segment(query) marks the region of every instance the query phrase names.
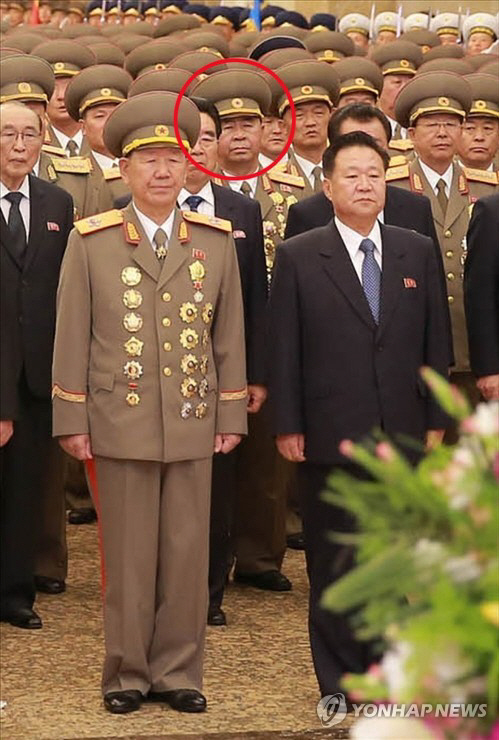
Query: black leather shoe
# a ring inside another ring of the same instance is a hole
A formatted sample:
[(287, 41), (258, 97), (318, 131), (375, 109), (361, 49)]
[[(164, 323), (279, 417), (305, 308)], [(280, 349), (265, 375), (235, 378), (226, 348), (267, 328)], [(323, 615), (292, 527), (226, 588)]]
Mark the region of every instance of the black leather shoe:
[(208, 612), (207, 624), (211, 626), (225, 626), (227, 623), (226, 616), (224, 612), (220, 607), (216, 606), (210, 606)]
[(136, 690), (125, 690), (121, 691), (109, 692), (104, 696), (104, 706), (109, 712), (117, 714), (123, 714), (132, 712), (140, 709), (143, 697), (140, 691)]
[(297, 533), (293, 534), (287, 536), (287, 547), (291, 549), (298, 550), (304, 550), (305, 548), (304, 537), (302, 531)]
[(92, 507), (87, 507), (83, 508), (70, 509), (68, 516), (68, 523), (76, 525), (80, 525), (94, 523), (97, 519), (97, 515), (95, 509)]
[(252, 574), (234, 573), (234, 581), (238, 583), (255, 587), (263, 590), (278, 591), (290, 591), (292, 587), (291, 581), (278, 570), (271, 570), (260, 573)]
[(149, 692), (148, 698), (154, 702), (160, 702), (168, 704), (172, 708), (181, 712), (196, 713), (205, 711), (207, 705), (205, 697), (199, 691), (191, 689), (180, 689), (164, 692)]
[(56, 579), (43, 576), (35, 576), (35, 586), (37, 591), (40, 592), (52, 595), (63, 593), (66, 589), (66, 583), (62, 580)]
[(16, 627), (24, 629), (42, 629), (42, 621), (38, 614), (32, 609), (28, 607), (17, 607), (19, 608), (13, 609), (4, 615), (2, 615), (2, 621), (7, 622)]

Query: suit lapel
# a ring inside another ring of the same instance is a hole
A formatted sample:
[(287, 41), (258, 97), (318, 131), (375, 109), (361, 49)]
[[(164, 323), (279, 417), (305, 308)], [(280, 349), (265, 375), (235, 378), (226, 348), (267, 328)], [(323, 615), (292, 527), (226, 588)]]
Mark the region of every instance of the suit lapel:
[(179, 241), (178, 233), (180, 225), (183, 221), (182, 215), (180, 210), (176, 209), (172, 232), (168, 245), (168, 253), (166, 258), (163, 262), (158, 282), (158, 289), (160, 289), (182, 266), (187, 260), (190, 254), (190, 249)]
[(23, 271), (27, 271), (32, 263), (45, 238), (47, 231), (46, 199), (44, 189), (38, 187), (37, 179), (33, 176), (29, 176), (30, 196), (30, 220), (29, 235), (26, 253), (24, 261)]
[(364, 293), (363, 289), (346, 248), (333, 220), (324, 228), (326, 236), (319, 249), (325, 271), (359, 316), (369, 327), (375, 330), (376, 326)]
[(212, 187), (214, 198), (214, 210), (217, 217), (229, 220), (232, 222), (234, 219), (234, 212), (233, 205), (226, 200), (224, 189), (219, 186), (212, 185)]
[(135, 262), (152, 278), (157, 282), (161, 270), (161, 266), (147, 237), (143, 231), (139, 220), (136, 215), (135, 211), (131, 202), (124, 210), (124, 222), (125, 230), (127, 222), (131, 222), (134, 226), (140, 236), (140, 240), (138, 244), (131, 249), (131, 255)]
[(453, 174), (450, 192), (450, 195), (447, 208), (444, 228), (449, 229), (459, 217), (468, 204), (468, 198), (459, 192), (459, 186), (458, 188), (460, 174), (464, 175), (456, 165), (453, 166)]
[(401, 294), (403, 284), (402, 263), (403, 251), (392, 235), (388, 233), (384, 226), (381, 226), (382, 242), (382, 270), (381, 285), (380, 308), (380, 321), (378, 329), (378, 337), (382, 334), (390, 320), (393, 314)]

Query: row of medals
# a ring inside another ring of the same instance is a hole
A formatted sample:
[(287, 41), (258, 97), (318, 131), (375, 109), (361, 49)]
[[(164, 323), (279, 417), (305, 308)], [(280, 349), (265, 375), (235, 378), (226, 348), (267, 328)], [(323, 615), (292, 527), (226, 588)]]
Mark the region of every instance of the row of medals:
[[(126, 308), (131, 310), (123, 317), (123, 324), (126, 330), (134, 334), (143, 327), (143, 319), (135, 310), (141, 307), (143, 299), (141, 292), (136, 288), (143, 277), (138, 267), (129, 266), (122, 269), (121, 280), (127, 287), (123, 295), (123, 302)], [(195, 305), (203, 302), (202, 283), (206, 272), (202, 263), (197, 260), (188, 267), (195, 290), (193, 302), (184, 302), (179, 308), (180, 319), (189, 325), (200, 316), (205, 324), (210, 324), (213, 316), (213, 306), (208, 301), (201, 310)], [(208, 394), (208, 380), (204, 376), (199, 382), (190, 376), (198, 369), (206, 377), (208, 366), (208, 356), (203, 354), (199, 360), (193, 353), (187, 353), (182, 356), (180, 363), (181, 370), (186, 376), (181, 383), (180, 392), (184, 398), (193, 398), (197, 393), (202, 400)], [(127, 360), (123, 368), (124, 375), (129, 379), (126, 400), (129, 406), (137, 406), (140, 402), (137, 382), (143, 374), (143, 366), (137, 359)], [(193, 415), (199, 419), (204, 418), (209, 407), (203, 400), (195, 406), (191, 401), (184, 401), (179, 412), (183, 420)], [(194, 349), (200, 342), (198, 332), (193, 328), (184, 328), (180, 334), (180, 344), (185, 349)], [(141, 357), (144, 343), (138, 336), (132, 336), (123, 344), (127, 357)], [(201, 345), (206, 348), (209, 341), (209, 331), (204, 329), (201, 336)]]

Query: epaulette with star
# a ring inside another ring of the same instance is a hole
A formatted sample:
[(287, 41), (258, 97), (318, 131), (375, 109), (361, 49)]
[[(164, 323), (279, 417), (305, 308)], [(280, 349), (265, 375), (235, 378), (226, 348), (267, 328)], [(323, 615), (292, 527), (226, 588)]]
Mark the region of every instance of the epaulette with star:
[(305, 188), (305, 183), (304, 179), (300, 176), (281, 171), (277, 169), (272, 169), (267, 173), (267, 177), (272, 181), (300, 188)]
[(76, 157), (64, 158), (52, 157), (51, 162), (52, 166), (56, 173), (81, 174), (90, 174), (92, 171), (92, 166), (90, 160), (84, 157)]
[(119, 168), (115, 167), (111, 167), (109, 168), (103, 168), (102, 171), (103, 176), (106, 181), (110, 181), (118, 179), (121, 179), (121, 173)]
[(228, 233), (232, 233), (232, 224), (230, 220), (222, 219), (221, 218), (208, 216), (197, 212), (189, 211), (182, 211), (182, 215), (185, 221), (208, 226), (221, 230)]
[(466, 176), (467, 180), (474, 182), (480, 182), (493, 185), (499, 185), (499, 173), (495, 171), (488, 171), (474, 168), (462, 167), (463, 170)]
[(113, 209), (76, 221), (74, 225), (80, 235), (85, 236), (110, 227), (122, 224), (124, 219), (123, 212), (118, 209)]
[(394, 149), (400, 151), (409, 151), (414, 149), (414, 145), (411, 139), (392, 139), (389, 143), (389, 148)]
[(390, 157), (389, 164), (389, 168), (400, 166), (407, 164), (407, 160), (405, 156), (403, 155), (395, 155)]
[(386, 172), (385, 178), (386, 182), (390, 182), (398, 180), (405, 179), (409, 178), (409, 165), (407, 162), (404, 164), (388, 168)]

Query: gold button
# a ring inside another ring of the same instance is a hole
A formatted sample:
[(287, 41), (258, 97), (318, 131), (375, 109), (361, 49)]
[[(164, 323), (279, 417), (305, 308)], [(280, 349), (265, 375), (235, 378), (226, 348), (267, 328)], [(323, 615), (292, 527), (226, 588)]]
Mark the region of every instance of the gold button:
[(451, 304), (454, 302), (454, 297), (451, 295), (449, 295), (448, 298), (448, 303)]
[(171, 343), (167, 342), (166, 341), (163, 345), (164, 350), (167, 351), (171, 351), (172, 348)]
[(162, 295), (162, 299), (164, 302), (168, 302), (171, 301), (171, 294), (168, 292), (164, 292)]
[(449, 238), (453, 235), (452, 234), (451, 230), (447, 230), (444, 232), (444, 236), (447, 238)]
[(452, 281), (456, 278), (455, 277), (454, 273), (450, 272), (448, 273), (447, 274), (447, 279), (451, 281)]
[(168, 377), (170, 377), (172, 373), (171, 368), (167, 367), (164, 367), (163, 370), (163, 374)]
[(451, 250), (447, 250), (449, 251), (446, 251), (445, 256), (448, 258), (452, 258), (454, 254), (455, 253)]
[(167, 317), (164, 317), (162, 320), (162, 324), (164, 327), (168, 327), (171, 326), (171, 319)]

